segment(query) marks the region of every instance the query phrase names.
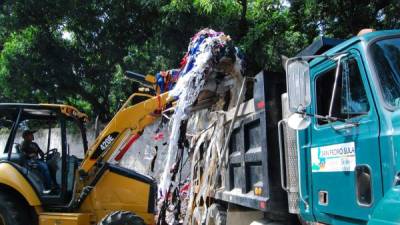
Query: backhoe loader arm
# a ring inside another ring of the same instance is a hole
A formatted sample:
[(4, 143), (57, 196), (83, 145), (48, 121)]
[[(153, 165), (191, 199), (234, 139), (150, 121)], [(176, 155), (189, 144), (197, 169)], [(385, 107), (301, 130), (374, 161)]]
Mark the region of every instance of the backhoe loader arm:
[[(121, 149), (121, 146), (126, 142), (129, 137), (134, 138), (133, 135), (139, 135), (145, 127), (153, 123), (160, 115), (161, 111), (169, 101), (168, 96), (168, 92), (158, 96), (153, 96), (145, 94), (136, 94), (138, 93), (131, 95), (125, 103), (96, 139), (93, 145), (89, 149), (80, 167), (80, 172), (87, 172), (94, 166), (96, 162), (104, 161), (108, 161), (111, 157), (115, 156), (115, 152)], [(148, 97), (150, 98), (146, 100), (131, 106), (129, 106), (132, 99), (137, 96)]]

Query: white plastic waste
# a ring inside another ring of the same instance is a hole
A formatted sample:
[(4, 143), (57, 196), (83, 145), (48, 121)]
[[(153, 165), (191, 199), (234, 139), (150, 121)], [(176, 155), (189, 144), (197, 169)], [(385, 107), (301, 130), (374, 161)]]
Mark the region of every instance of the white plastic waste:
[[(191, 70), (189, 70), (186, 74), (182, 74), (173, 90), (169, 92), (170, 97), (179, 98), (172, 119), (172, 128), (171, 128), (169, 145), (166, 163), (159, 187), (159, 193), (163, 198), (171, 182), (171, 178), (170, 169), (173, 164), (173, 158), (176, 154), (178, 144), (178, 140), (180, 135), (179, 130), (182, 121), (188, 118), (188, 114), (190, 106), (193, 105), (204, 85), (208, 74), (212, 72), (213, 58), (213, 51), (217, 45), (225, 45), (227, 40), (222, 32), (220, 35), (205, 38), (198, 47), (198, 50), (195, 54), (195, 62)], [(193, 40), (190, 46), (193, 46), (193, 42), (198, 40)], [(189, 49), (190, 52), (193, 49)]]

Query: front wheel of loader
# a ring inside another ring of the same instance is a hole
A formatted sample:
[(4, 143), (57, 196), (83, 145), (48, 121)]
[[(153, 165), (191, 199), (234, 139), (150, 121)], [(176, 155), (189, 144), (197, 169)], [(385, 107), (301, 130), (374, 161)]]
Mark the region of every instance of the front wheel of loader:
[(0, 225), (23, 225), (32, 224), (32, 219), (30, 213), (26, 213), (30, 211), (29, 210), (19, 199), (14, 197), (13, 195), (2, 193), (0, 191)]
[(125, 211), (117, 211), (113, 212), (104, 217), (98, 224), (99, 225), (145, 225), (144, 220), (135, 214), (131, 212)]

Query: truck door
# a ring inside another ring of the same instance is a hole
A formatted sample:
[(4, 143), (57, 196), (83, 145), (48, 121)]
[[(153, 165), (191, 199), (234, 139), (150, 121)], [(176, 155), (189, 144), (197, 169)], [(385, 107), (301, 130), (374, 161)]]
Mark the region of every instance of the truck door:
[[(319, 119), (314, 118), (311, 130), (310, 162), (312, 182), (312, 203), (315, 216), (318, 221), (333, 224), (335, 219), (355, 223), (368, 220), (368, 216), (372, 211), (373, 206), (382, 196), (380, 155), (379, 144), (379, 121), (363, 64), (358, 52), (354, 50), (351, 54), (342, 60), (332, 107), (332, 116), (346, 120), (348, 122)], [(311, 110), (316, 114), (324, 116), (328, 115), (334, 87), (336, 63), (330, 59), (317, 67), (313, 75), (313, 105)]]

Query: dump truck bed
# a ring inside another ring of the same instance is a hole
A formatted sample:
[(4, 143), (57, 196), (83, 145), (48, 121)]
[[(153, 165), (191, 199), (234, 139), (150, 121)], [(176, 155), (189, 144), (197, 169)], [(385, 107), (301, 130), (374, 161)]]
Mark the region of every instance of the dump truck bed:
[(253, 98), (241, 105), (242, 109), (239, 110), (239, 117), (235, 122), (234, 129), (231, 136), (227, 158), (227, 167), (220, 171), (225, 178), (225, 184), (220, 183), (221, 188), (216, 193), (216, 198), (223, 201), (263, 211), (276, 211), (287, 210), (286, 196), (280, 185), (280, 174), (279, 153), (277, 131), (277, 123), (282, 117), (280, 95), (285, 92), (285, 77), (283, 73), (260, 72), (256, 77), (253, 89)]

